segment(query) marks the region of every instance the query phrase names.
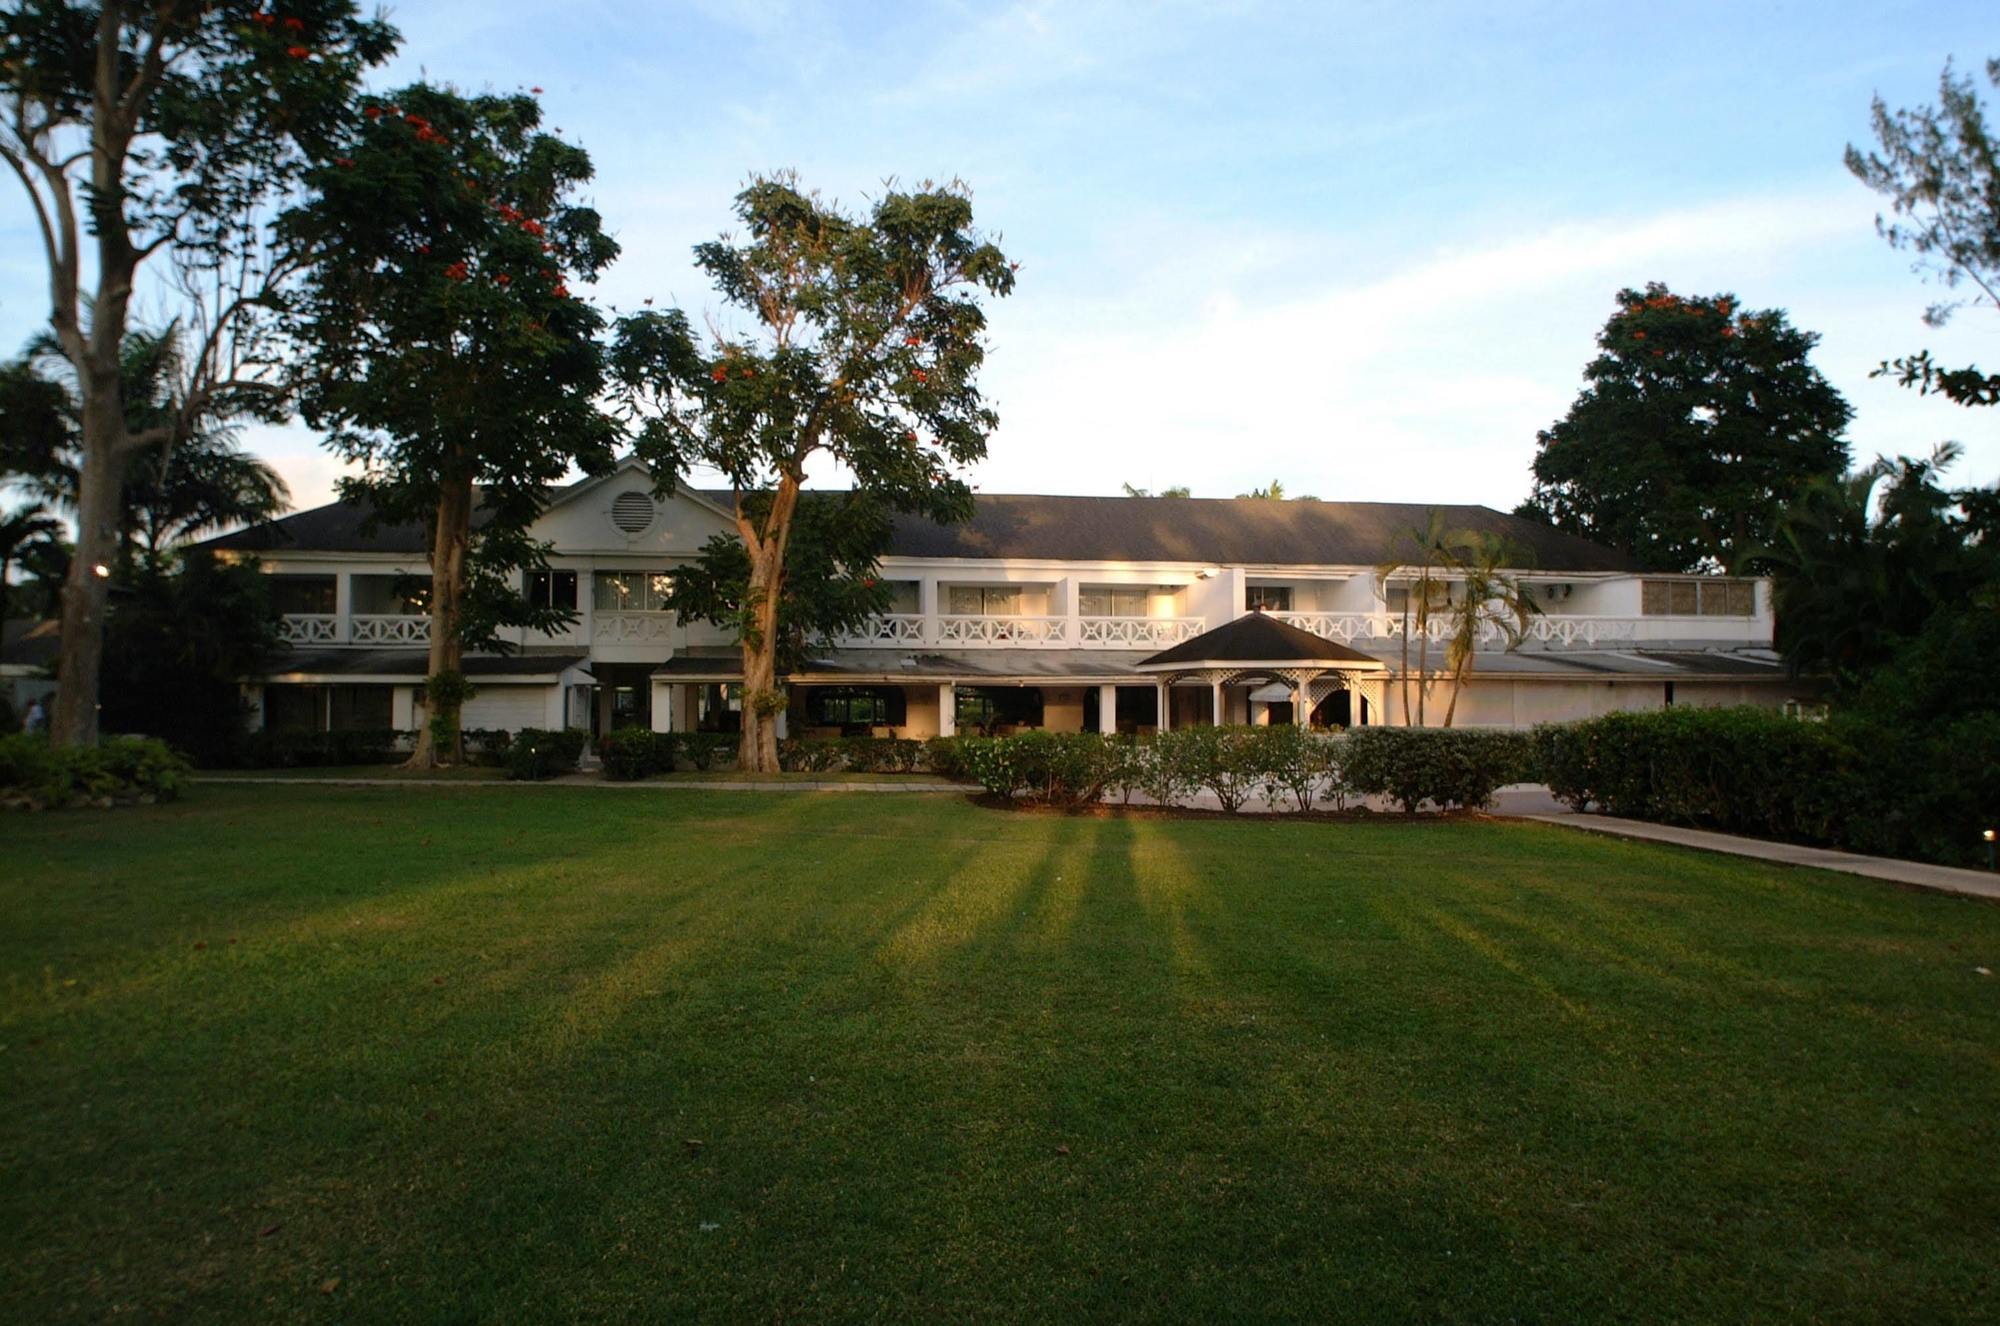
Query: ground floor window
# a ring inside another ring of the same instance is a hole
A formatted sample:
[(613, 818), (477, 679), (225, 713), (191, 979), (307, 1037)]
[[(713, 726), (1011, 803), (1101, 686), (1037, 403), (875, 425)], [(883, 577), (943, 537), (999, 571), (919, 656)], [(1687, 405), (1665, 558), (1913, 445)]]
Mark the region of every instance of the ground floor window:
[(813, 687), (805, 697), (806, 720), (812, 726), (837, 726), (843, 728), (866, 728), (880, 726), (902, 726), (906, 721), (906, 706), (904, 693), (901, 687)]
[(961, 731), (973, 728), (988, 731), (1000, 727), (1040, 727), (1043, 723), (1043, 703), (1040, 689), (1033, 687), (958, 687), (955, 692), (956, 722)]
[(388, 685), (314, 685), (278, 684), (264, 688), (264, 721), (266, 730), (296, 732), (331, 731), (385, 731), (392, 727), (392, 687)]
[(742, 688), (739, 684), (710, 683), (697, 686), (696, 730), (706, 732), (724, 732), (741, 730)]

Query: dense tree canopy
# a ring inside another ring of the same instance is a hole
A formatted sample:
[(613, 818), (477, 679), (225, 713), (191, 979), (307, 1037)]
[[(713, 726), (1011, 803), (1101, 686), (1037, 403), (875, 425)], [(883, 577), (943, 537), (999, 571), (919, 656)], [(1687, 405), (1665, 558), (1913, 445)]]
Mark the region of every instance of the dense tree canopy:
[(1540, 434), (1532, 495), (1518, 512), (1627, 552), (1646, 570), (1687, 571), (1712, 566), (1737, 570), (1748, 552), (1770, 543), (1779, 508), (1814, 482), (1838, 479), (1849, 460), (1843, 433), (1852, 413), (1844, 399), (1808, 361), (1818, 336), (1794, 328), (1781, 310), (1743, 311), (1733, 296), (1683, 297), (1654, 282), (1643, 291), (1621, 290), (1616, 311), (1598, 337), (1599, 354), (1585, 369), (1586, 386), (1564, 418)]
[(969, 515), (973, 496), (963, 470), (983, 455), (996, 418), (977, 387), (986, 321), (981, 296), (1003, 296), (1014, 287), (1014, 265), (974, 227), (970, 193), (957, 185), (888, 190), (858, 219), (781, 176), (755, 180), (735, 201), (744, 236), (698, 245), (695, 256), (738, 323), (721, 325), (701, 339), (684, 312), (640, 313), (620, 322), (615, 357), (639, 449), (666, 492), (698, 467), (721, 473), (734, 490), (736, 527), (748, 562), (740, 627), (744, 675), (742, 764), (757, 771), (776, 770), (775, 717), (786, 707), (777, 665), (789, 548), (809, 463), (831, 460), (852, 475), (856, 489), (886, 507), (946, 521)]
[[(285, 217), (284, 228), (300, 244), (340, 250), (343, 260), (315, 267), (294, 305), (294, 333), (305, 348), (300, 399), (306, 420), (329, 431), (329, 446), (363, 470), (342, 487), (388, 518), (431, 526), (431, 678), (431, 716), (455, 755), (459, 663), (465, 647), (504, 647), (503, 626), (552, 626), (564, 613), (522, 597), (518, 575), (545, 555), (525, 535), (552, 485), (578, 465), (588, 471), (608, 468), (618, 427), (598, 406), (605, 382), (601, 316), (569, 283), (594, 277), (618, 252), (595, 211), (576, 200), (593, 171), (584, 150), (540, 129), (540, 106), (531, 95), (465, 97), (449, 89), (421, 84), (366, 101), (340, 154), (311, 175), (318, 195)], [(428, 728), (414, 759), (429, 764), (437, 754)], [(488, 518), (472, 532), (475, 503)]]
[[(285, 405), (272, 376), (271, 316), (293, 277), (319, 254), (274, 243), (268, 212), (296, 193), (311, 165), (332, 155), (363, 72), (392, 53), (397, 35), (383, 20), (363, 18), (352, 0), (292, 0), (282, 18), (250, 0), (36, 0), (0, 8), (0, 157), (27, 194), (49, 282), (51, 332), (75, 374), (80, 417), (75, 509), (77, 552), (64, 589), (59, 688), (50, 731), (59, 743), (88, 743), (96, 735), (107, 564), (118, 541), (119, 494), (131, 452), (191, 435), (203, 420), (280, 416)], [(172, 417), (135, 433), (128, 425), (120, 387), (132, 300), (156, 294), (191, 342)], [(150, 260), (163, 256), (170, 275), (143, 292), (138, 277)]]

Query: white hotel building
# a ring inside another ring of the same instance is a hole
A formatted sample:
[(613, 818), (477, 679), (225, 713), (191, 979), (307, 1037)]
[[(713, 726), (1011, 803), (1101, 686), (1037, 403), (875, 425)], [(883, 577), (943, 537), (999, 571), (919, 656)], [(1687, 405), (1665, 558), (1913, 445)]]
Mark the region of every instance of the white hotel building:
[[(931, 735), (977, 728), (1130, 731), (1208, 722), (1402, 723), (1403, 592), (1375, 573), (1399, 532), (1426, 521), (1424, 505), (1337, 502), (981, 495), (972, 521), (951, 527), (900, 519), (880, 572), (894, 590), (893, 610), (854, 636), (825, 642), (791, 681), (790, 735)], [(665, 611), (660, 591), (715, 533), (733, 531), (726, 498), (687, 490), (657, 501), (646, 469), (630, 462), (558, 493), (534, 532), (554, 547), (549, 570), (524, 577), (523, 592), (576, 613), (573, 625), (553, 633), (521, 633), (511, 654), (467, 657), (466, 672), (479, 690), (463, 712), (466, 728), (649, 726), (658, 730), (734, 730), (738, 653), (725, 630)], [(1783, 704), (1795, 689), (1773, 648), (1769, 584), (1756, 580), (1638, 573), (1619, 553), (1497, 510), (1442, 507), (1448, 525), (1500, 533), (1527, 551), (1519, 572), (1539, 607), (1525, 639), (1512, 649), (1496, 630), (1482, 641), (1455, 720), (1459, 725), (1507, 727), (1668, 705)], [(337, 502), (209, 541), (217, 551), (255, 555), (272, 578), (290, 648), (266, 676), (247, 679), (254, 723), (274, 728), (410, 729), (421, 723), (428, 619), (404, 593), (427, 576), (427, 529), (369, 523), (364, 507)], [(1445, 681), (1430, 693), (1426, 721), (1440, 722), (1451, 697)]]

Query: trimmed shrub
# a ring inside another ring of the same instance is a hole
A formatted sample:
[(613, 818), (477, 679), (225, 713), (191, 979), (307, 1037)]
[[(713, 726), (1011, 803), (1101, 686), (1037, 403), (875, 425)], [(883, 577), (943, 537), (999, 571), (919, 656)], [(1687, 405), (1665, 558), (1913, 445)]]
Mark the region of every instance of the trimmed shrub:
[(1390, 796), (1408, 814), (1429, 803), (1441, 810), (1455, 807), (1478, 808), (1489, 804), (1495, 788), (1521, 779), (1530, 764), (1530, 743), (1526, 734), (1495, 730), (1373, 727), (1351, 730), (1345, 739), (1343, 782), (1357, 794)]
[(1268, 805), (1275, 809), (1289, 802), (1299, 812), (1309, 811), (1317, 800), (1332, 799), (1344, 802), (1344, 791), (1338, 787), (1340, 739), (1319, 734), (1293, 724), (1275, 724), (1248, 730), (1253, 765), (1258, 773), (1260, 788)]
[(1258, 765), (1260, 729), (1252, 727), (1209, 727), (1192, 727), (1164, 734), (1155, 744), (1156, 755), (1178, 762), (1191, 789), (1205, 789), (1214, 795), (1223, 811), (1235, 814), (1260, 783), (1263, 774)]
[(937, 776), (949, 779), (960, 779), (970, 776), (964, 751), (969, 738), (958, 736), (937, 736), (923, 742), (921, 756), (923, 767)]
[(1109, 765), (1107, 740), (1097, 733), (1057, 733), (1032, 729), (1009, 737), (972, 742), (967, 747), (968, 763), (975, 778), (989, 791), (1008, 798), (1023, 792), (1031, 802), (1066, 808), (1092, 804), (1101, 798)]
[(110, 737), (93, 747), (52, 747), (43, 733), (0, 736), (0, 803), (39, 810), (79, 804), (102, 806), (170, 800), (178, 797), (191, 770), (187, 760), (164, 743), (151, 738)]
[(398, 763), (406, 758), (415, 733), (385, 729), (334, 731), (261, 731), (245, 734), (236, 761), (243, 768), (305, 768)]
[(505, 729), (464, 729), (462, 735), (465, 759), (468, 764), (483, 767), (504, 767), (507, 763), (507, 752), (513, 735)]
[(816, 773), (839, 769), (847, 753), (844, 743), (836, 740), (786, 739), (778, 742), (778, 756), (781, 769), (788, 772)]
[(612, 781), (633, 781), (664, 772), (671, 772), (674, 767), (675, 734), (655, 732), (648, 729), (632, 727), (614, 730), (600, 737), (596, 744), (604, 776)]
[(679, 752), (698, 771), (708, 771), (727, 758), (733, 757), (740, 748), (741, 736), (735, 733), (706, 733), (697, 732), (676, 734)]
[(553, 778), (576, 769), (587, 739), (587, 733), (579, 729), (552, 730), (525, 728), (516, 733), (507, 750), (508, 777), (513, 780), (538, 781)]

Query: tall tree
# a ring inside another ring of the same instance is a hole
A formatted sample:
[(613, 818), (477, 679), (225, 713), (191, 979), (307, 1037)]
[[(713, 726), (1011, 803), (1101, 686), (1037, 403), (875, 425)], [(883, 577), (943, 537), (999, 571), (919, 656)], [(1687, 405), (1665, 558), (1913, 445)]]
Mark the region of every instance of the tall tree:
[[(1942, 326), (1956, 309), (1972, 303), (2000, 309), (2000, 145), (1988, 125), (1973, 77), (1957, 77), (1949, 62), (1941, 75), (1939, 105), (1892, 111), (1878, 96), (1872, 104), (1876, 151), (1864, 152), (1850, 144), (1844, 157), (1849, 170), (1872, 189), (1890, 198), (1891, 215), (1877, 217), (1878, 232), (1894, 247), (1915, 254), (1915, 269), (1942, 284), (1951, 295), (1928, 308), (1926, 322)], [(2000, 405), (2000, 376), (1972, 366), (1950, 370), (1935, 364), (1927, 350), (1883, 364), (1881, 371), (1925, 393), (1938, 393), (1962, 405)], [(1985, 66), (1987, 81), (2000, 88), (2000, 59), (1990, 59)]]
[(305, 244), (339, 248), (343, 260), (314, 268), (296, 305), (297, 336), (308, 348), (301, 404), (308, 422), (329, 430), (329, 446), (364, 471), (341, 488), (388, 519), (427, 523), (432, 530), (427, 724), (411, 760), (419, 767), (458, 757), (465, 648), (506, 648), (505, 627), (550, 628), (572, 614), (523, 597), (519, 572), (543, 563), (546, 551), (526, 537), (552, 486), (574, 467), (608, 469), (618, 426), (597, 404), (605, 384), (600, 313), (572, 292), (569, 282), (594, 277), (618, 252), (595, 211), (576, 199), (593, 172), (585, 150), (541, 129), (541, 109), (532, 95), (468, 96), (420, 83), (389, 97), (368, 99), (342, 155), (313, 173), (318, 195), (285, 218), (284, 228)]
[(1125, 496), (1139, 498), (1155, 497), (1173, 499), (1183, 499), (1191, 496), (1191, 490), (1188, 486), (1182, 485), (1165, 487), (1156, 492), (1149, 489), (1135, 486), (1128, 483), (1121, 484)]
[[(292, 276), (315, 255), (271, 245), (268, 210), (289, 196), (338, 135), (362, 72), (390, 55), (397, 37), (385, 21), (362, 18), (352, 0), (293, 0), (282, 19), (249, 0), (36, 0), (0, 10), (0, 155), (29, 196), (50, 284), (52, 331), (78, 379), (81, 410), (76, 552), (64, 591), (58, 691), (50, 731), (60, 744), (86, 743), (95, 739), (107, 566), (117, 542), (118, 497), (128, 457), (140, 448), (185, 437), (199, 418), (280, 412), (266, 369), (268, 315)], [(130, 430), (121, 394), (121, 355), (142, 270), (164, 253), (172, 278), (155, 284), (193, 337), (177, 418), (137, 433)]]
[(1849, 460), (1843, 432), (1852, 415), (1848, 404), (1808, 360), (1818, 335), (1793, 328), (1782, 310), (1743, 311), (1732, 295), (1684, 298), (1653, 282), (1643, 292), (1625, 289), (1598, 340), (1599, 354), (1585, 369), (1586, 386), (1564, 418), (1539, 434), (1532, 495), (1516, 512), (1629, 553), (1644, 569), (1666, 571), (1735, 570), (1747, 551), (1769, 543), (1779, 508), (1816, 481), (1839, 477)]
[(969, 516), (973, 493), (959, 471), (985, 455), (987, 437), (998, 421), (977, 388), (986, 321), (981, 296), (1003, 296), (1013, 289), (1015, 265), (974, 227), (969, 190), (957, 184), (888, 190), (862, 219), (853, 217), (782, 175), (756, 179), (737, 196), (735, 212), (747, 234), (698, 245), (695, 258), (744, 325), (712, 328), (704, 344), (683, 312), (641, 313), (620, 322), (615, 357), (642, 455), (668, 493), (697, 466), (722, 473), (734, 490), (734, 520), (748, 560), (745, 609), (739, 623), (745, 695), (740, 763), (756, 772), (777, 770), (775, 721), (786, 705), (778, 668), (788, 551), (808, 465), (824, 458), (853, 474), (856, 488), (885, 506), (947, 522)]

